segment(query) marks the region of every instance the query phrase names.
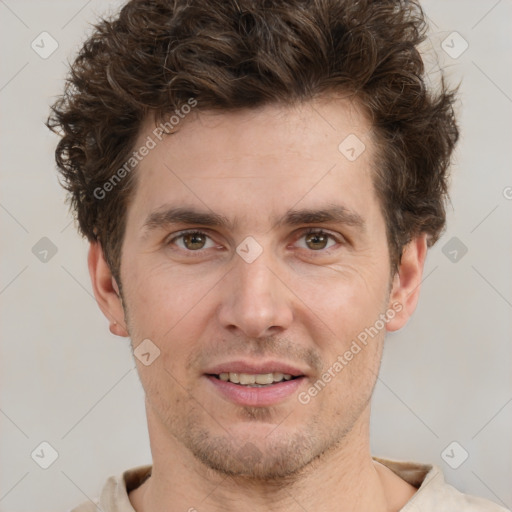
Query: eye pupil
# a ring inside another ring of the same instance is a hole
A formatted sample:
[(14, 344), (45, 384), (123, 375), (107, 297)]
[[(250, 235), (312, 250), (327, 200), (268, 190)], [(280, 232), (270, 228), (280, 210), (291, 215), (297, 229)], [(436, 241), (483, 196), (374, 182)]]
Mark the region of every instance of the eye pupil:
[[(310, 233), (306, 238), (306, 242), (308, 245), (311, 241), (314, 245), (313, 249), (321, 249), (325, 248), (328, 241), (328, 237), (324, 234), (320, 233)], [(315, 244), (320, 244), (318, 245), (315, 246)], [(320, 240), (320, 242), (317, 241)]]
[(183, 235), (184, 245), (189, 249), (199, 249), (203, 247), (205, 243), (205, 238), (202, 234), (198, 233), (190, 233)]

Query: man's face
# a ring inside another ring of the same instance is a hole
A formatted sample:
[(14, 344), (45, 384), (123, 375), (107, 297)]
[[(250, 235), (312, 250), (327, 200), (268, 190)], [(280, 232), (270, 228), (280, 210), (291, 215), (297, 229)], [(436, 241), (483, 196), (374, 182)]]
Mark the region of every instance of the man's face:
[[(390, 308), (391, 275), (385, 223), (372, 183), (372, 166), (375, 158), (368, 120), (347, 100), (325, 100), (290, 108), (273, 106), (234, 113), (191, 114), (173, 135), (165, 136), (161, 142), (151, 133), (156, 127), (147, 120), (136, 147), (145, 143), (149, 134), (158, 143), (139, 164), (137, 187), (128, 211), (126, 231), (122, 251), (121, 278), (129, 332), (135, 349), (146, 338), (159, 348), (161, 354), (148, 366), (136, 361), (146, 395), (150, 427), (174, 445), (186, 449), (210, 467), (229, 473), (263, 478), (292, 474), (326, 451), (337, 446), (368, 423), (369, 402), (378, 371), (385, 329), (377, 319)], [(195, 221), (175, 220), (165, 212), (180, 208), (225, 218), (227, 225), (209, 223), (204, 218)], [(367, 147), (354, 161), (350, 147), (337, 147), (352, 133)], [(335, 219), (307, 217), (305, 211), (329, 210), (339, 213)], [(365, 345), (358, 340), (359, 352), (353, 343), (363, 331), (373, 327)], [(352, 348), (353, 357), (343, 357)]]

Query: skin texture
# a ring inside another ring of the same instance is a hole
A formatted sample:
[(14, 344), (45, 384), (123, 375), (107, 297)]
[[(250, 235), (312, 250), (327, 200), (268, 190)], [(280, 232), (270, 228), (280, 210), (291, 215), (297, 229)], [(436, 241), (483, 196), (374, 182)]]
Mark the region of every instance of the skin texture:
[[(229, 113), (191, 113), (171, 136), (166, 137), (138, 164), (136, 192), (129, 207), (121, 261), (122, 301), (98, 243), (90, 245), (89, 268), (97, 301), (116, 335), (131, 337), (134, 348), (148, 338), (160, 349), (160, 356), (148, 367), (136, 359), (139, 375), (146, 394), (146, 408), (153, 459), (153, 476), (129, 496), (136, 511), (179, 510), (240, 510), (244, 505), (252, 510), (313, 510), (382, 511), (399, 510), (416, 490), (371, 457), (369, 443), (370, 400), (379, 369), (385, 333), (402, 328), (416, 307), (426, 251), (426, 236), (417, 236), (405, 248), (398, 273), (392, 276), (384, 220), (372, 183), (372, 167), (379, 159), (374, 153), (371, 125), (356, 104), (347, 99), (326, 97), (292, 107), (272, 106)], [(216, 390), (204, 373), (214, 365), (236, 360), (262, 364), (271, 360), (293, 365), (305, 375), (297, 391), (273, 406), (248, 407), (231, 402)], [(144, 232), (147, 215), (166, 206), (184, 206), (223, 215), (235, 224), (231, 227), (175, 224)], [(306, 391), (347, 351), (357, 336), (391, 309), (396, 309), (392, 319), (305, 405), (298, 400), (299, 393)], [(329, 204), (341, 205), (362, 219), (364, 227), (335, 221), (293, 226), (276, 224), (289, 209), (322, 208)], [(337, 147), (350, 134), (356, 134), (367, 148), (355, 161), (349, 161)], [(264, 251), (250, 264), (235, 251), (248, 235), (254, 238)], [(194, 228), (208, 237), (191, 242), (177, 236), (182, 230)], [(311, 226), (335, 237), (311, 240), (305, 232)], [(141, 145), (155, 127), (148, 118), (139, 133)]]

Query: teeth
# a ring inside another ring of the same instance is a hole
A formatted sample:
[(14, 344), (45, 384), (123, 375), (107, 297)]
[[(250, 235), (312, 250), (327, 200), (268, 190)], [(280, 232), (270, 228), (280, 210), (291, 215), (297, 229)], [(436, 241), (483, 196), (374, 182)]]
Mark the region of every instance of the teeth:
[[(240, 373), (239, 375), (240, 379), (239, 383), (243, 385), (255, 384), (256, 380), (256, 376), (248, 374)], [(230, 378), (232, 374), (230, 372)]]
[(283, 381), (283, 380), (287, 381), (292, 379), (292, 375), (288, 374), (284, 374), (280, 372), (260, 374), (253, 374), (228, 372), (218, 374), (219, 379), (226, 382), (229, 381), (233, 383), (249, 386), (261, 386)]
[(272, 373), (269, 373), (265, 374), (260, 374), (256, 376), (255, 377), (255, 383), (263, 385), (268, 384), (272, 384), (274, 379), (273, 380), (273, 375)]

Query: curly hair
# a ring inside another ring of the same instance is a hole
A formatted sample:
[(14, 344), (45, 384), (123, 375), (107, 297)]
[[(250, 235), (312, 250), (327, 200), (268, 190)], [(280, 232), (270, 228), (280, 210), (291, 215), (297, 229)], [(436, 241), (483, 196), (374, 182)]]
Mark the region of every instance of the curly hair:
[(448, 167), (459, 134), (453, 108), (456, 90), (447, 88), (444, 77), (435, 91), (427, 88), (424, 65), (418, 46), (427, 36), (426, 16), (416, 0), (131, 0), (115, 17), (100, 19), (71, 66), (63, 93), (53, 104), (46, 125), (61, 136), (54, 155), (81, 233), (91, 241), (100, 241), (112, 273), (120, 285), (121, 251), (129, 204), (136, 186), (135, 173), (129, 173), (121, 186), (113, 187), (104, 198), (94, 193), (130, 158), (142, 124), (150, 113), (160, 120), (195, 97), (198, 110), (233, 110), (274, 104), (285, 105), (306, 101), (329, 92), (351, 93), (370, 116), (379, 154), (374, 184), (386, 223), (392, 266), (397, 269), (403, 248), (416, 234), (427, 233), (430, 247), (439, 237), (445, 225), (445, 204), (448, 197)]

